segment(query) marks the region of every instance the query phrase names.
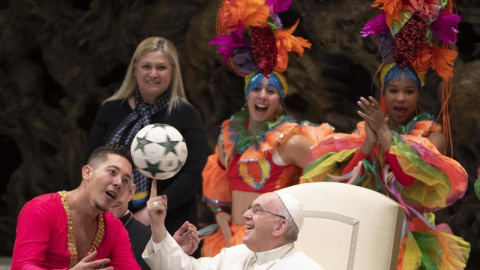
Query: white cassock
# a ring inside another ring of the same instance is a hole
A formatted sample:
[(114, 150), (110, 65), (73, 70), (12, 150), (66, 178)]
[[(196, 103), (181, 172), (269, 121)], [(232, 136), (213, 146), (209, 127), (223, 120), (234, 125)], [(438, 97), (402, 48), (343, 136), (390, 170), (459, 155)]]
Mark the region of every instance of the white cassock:
[(184, 253), (181, 248), (169, 234), (161, 243), (155, 244), (155, 249), (152, 240), (149, 241), (142, 255), (142, 256), (152, 270), (169, 269), (180, 270), (184, 269), (193, 270), (281, 270), (324, 270), (321, 266), (301, 251), (296, 251), (293, 243), (287, 244), (278, 248), (265, 252), (253, 252), (244, 245), (239, 245), (224, 249), (214, 257), (204, 257), (196, 259)]

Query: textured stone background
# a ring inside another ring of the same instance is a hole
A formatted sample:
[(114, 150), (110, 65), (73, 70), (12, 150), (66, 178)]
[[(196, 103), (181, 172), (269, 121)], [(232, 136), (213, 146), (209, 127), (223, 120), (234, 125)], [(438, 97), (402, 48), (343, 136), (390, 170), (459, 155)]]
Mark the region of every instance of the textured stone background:
[[(80, 168), (86, 138), (99, 103), (114, 92), (121, 83), (131, 55), (139, 42), (150, 35), (163, 36), (173, 41), (180, 51), (184, 78), (189, 99), (198, 109), (203, 117), (210, 145), (214, 145), (221, 121), (243, 106), (242, 80), (231, 73), (220, 61), (221, 57), (207, 42), (214, 37), (214, 28), (219, 1), (195, 0), (113, 0), (109, 1), (93, 0), (0, 0), (0, 255), (11, 255), (15, 234), (16, 216), (25, 202), (37, 195), (76, 187), (80, 179)], [(309, 39), (313, 46), (302, 59), (292, 53), (287, 74), (290, 90), (286, 103), (290, 114), (299, 119), (315, 122), (329, 122), (340, 132), (350, 132), (358, 121), (356, 100), (375, 91), (377, 85), (371, 81), (380, 61), (373, 38), (363, 39), (358, 35), (365, 22), (377, 13), (365, 0), (297, 0), (282, 18), (286, 26), (291, 26), (298, 17), (302, 20), (295, 34)], [(480, 269), (479, 201), (474, 195), (472, 185), (476, 177), (476, 169), (480, 163), (479, 108), (480, 90), (480, 4), (474, 0), (457, 0), (458, 13), (465, 19), (459, 26), (460, 33), (458, 43), (459, 55), (455, 68), (455, 77), (450, 105), (454, 150), (454, 157), (468, 170), (470, 184), (467, 194), (462, 200), (438, 213), (437, 221), (449, 223), (454, 231), (473, 244), (468, 269)], [(432, 73), (427, 78), (427, 84), (420, 107), (435, 114), (439, 112), (439, 79)]]

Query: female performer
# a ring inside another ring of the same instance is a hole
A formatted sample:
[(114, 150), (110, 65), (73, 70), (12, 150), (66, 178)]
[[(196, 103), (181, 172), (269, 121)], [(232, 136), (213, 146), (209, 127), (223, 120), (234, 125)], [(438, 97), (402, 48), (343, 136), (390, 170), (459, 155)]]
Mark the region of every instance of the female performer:
[[(366, 24), (362, 32), (364, 36), (371, 34), (378, 34), (383, 61), (380, 78), (380, 103), (373, 98), (360, 98), (358, 104), (361, 109), (358, 113), (365, 121), (358, 124), (356, 133), (346, 140), (359, 137), (363, 139), (363, 144), (356, 144), (346, 160), (350, 160), (342, 172), (349, 182), (374, 188), (387, 194), (404, 206), (406, 213), (406, 224), (398, 262), (398, 269), (464, 269), (470, 249), (470, 244), (461, 238), (454, 235), (447, 224), (436, 225), (433, 212), (446, 207), (458, 200), (464, 195), (468, 181), (466, 172), (458, 162), (444, 155), (447, 147), (447, 139), (440, 126), (431, 115), (417, 111), (417, 105), (424, 83), (424, 74), (429, 67), (433, 67), (443, 80), (446, 98), (449, 94), (448, 86), (453, 75), (452, 70), (456, 52), (447, 46), (456, 40), (456, 25), (460, 20), (458, 15), (452, 14), (452, 1), (441, 1), (436, 4), (426, 1), (421, 3), (414, 0), (397, 2), (398, 6), (394, 9), (386, 8), (389, 3), (384, 3), (382, 14)], [(320, 179), (314, 171), (319, 169), (312, 167), (305, 171), (305, 180)], [(448, 115), (444, 116), (444, 124), (448, 124)], [(378, 6), (380, 1), (376, 1), (373, 6)], [(315, 156), (321, 159), (323, 153)], [(363, 180), (375, 180), (367, 183)], [(445, 99), (442, 104), (448, 104)], [(444, 132), (449, 135), (448, 129)]]
[[(310, 47), (310, 42), (291, 35), (296, 26), (288, 30), (283, 30), (277, 14), (287, 10), (292, 1), (278, 1), (273, 5), (259, 1), (223, 1), (219, 12), (217, 29), (220, 34), (210, 43), (220, 45), (219, 51), (225, 54), (231, 68), (238, 74), (245, 77), (245, 107), (223, 123), (222, 128), (214, 154), (210, 156), (203, 172), (203, 187), (204, 195), (215, 214), (220, 230), (205, 238), (203, 248), (203, 256), (214, 256), (224, 247), (241, 243), (245, 226), (242, 214), (247, 208), (260, 194), (298, 183), (299, 169), (303, 167), (311, 146), (334, 131), (329, 125), (314, 126), (306, 123), (298, 124), (285, 114), (283, 101), (289, 89), (282, 73), (286, 68), (288, 59), (287, 52), (293, 50), (302, 55), (304, 47)], [(239, 8), (238, 12), (231, 11)]]

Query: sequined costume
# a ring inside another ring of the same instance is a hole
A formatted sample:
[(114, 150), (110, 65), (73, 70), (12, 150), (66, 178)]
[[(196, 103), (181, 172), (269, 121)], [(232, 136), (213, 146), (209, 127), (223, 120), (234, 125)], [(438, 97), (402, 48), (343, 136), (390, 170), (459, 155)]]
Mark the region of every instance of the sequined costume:
[[(441, 131), (440, 125), (434, 123), (431, 115), (422, 112), (406, 125), (401, 125), (392, 132), (392, 146), (384, 154), (379, 151), (369, 159), (362, 160), (353, 170), (342, 177), (338, 177), (341, 172), (338, 166), (340, 161), (347, 162), (353, 160), (356, 153), (360, 151), (361, 143), (361, 138), (365, 138), (364, 122), (360, 122), (357, 126), (357, 130), (350, 136), (337, 137), (337, 144), (346, 145), (349, 141), (354, 148), (325, 153), (325, 148), (313, 149), (314, 160), (305, 169), (300, 182), (319, 181), (343, 181), (371, 188), (384, 193), (395, 199), (405, 207), (407, 215), (406, 226), (399, 259), (398, 269), (464, 269), (471, 245), (460, 237), (454, 235), (447, 224), (435, 225), (434, 211), (450, 205), (461, 198), (466, 191), (468, 180), (467, 174), (462, 166), (456, 161), (440, 153), (427, 137), (432, 131)], [(405, 180), (410, 176), (415, 180), (411, 183)], [(393, 172), (395, 167), (402, 171), (398, 173)]]
[[(248, 123), (248, 110), (242, 110), (234, 115), (222, 124), (221, 139), (223, 143), (226, 169), (219, 162), (217, 153), (211, 155), (203, 172), (203, 189), (204, 195), (213, 211), (229, 211), (232, 202), (231, 197), (232, 191), (236, 190), (265, 193), (298, 183), (300, 169), (294, 165), (278, 165), (273, 162), (272, 155), (278, 145), (285, 142), (293, 135), (300, 134), (308, 138), (314, 143), (318, 142), (333, 132), (333, 128), (327, 124), (315, 126), (305, 122), (299, 124), (286, 116), (280, 116), (275, 122), (265, 123), (265, 127), (259, 134), (249, 135), (247, 131)], [(219, 229), (215, 234), (205, 237), (203, 248), (204, 256), (215, 256), (225, 245), (225, 240), (222, 233)], [(232, 224), (232, 245), (240, 244), (245, 230), (244, 226)]]
[[(292, 35), (298, 25), (298, 21), (289, 28), (285, 28), (278, 15), (290, 9), (292, 1), (235, 1), (223, 0), (220, 5), (216, 25), (217, 36), (208, 43), (219, 46), (217, 52), (224, 55), (222, 62), (226, 63), (234, 73), (245, 78), (245, 99), (248, 105), (250, 97), (265, 99), (257, 93), (268, 92), (263, 82), (268, 79), (268, 89), (275, 105), (270, 113), (269, 101), (261, 105), (267, 109), (265, 118), (249, 117), (248, 107), (242, 110), (223, 123), (220, 139), (223, 146), (223, 153), (219, 153), (226, 158), (219, 163), (217, 152), (209, 158), (203, 173), (203, 190), (211, 208), (216, 212), (222, 210), (230, 213), (228, 208), (232, 202), (232, 191), (241, 191), (257, 193), (263, 193), (298, 183), (298, 167), (280, 162), (273, 162), (281, 156), (276, 152), (278, 145), (284, 143), (295, 134), (301, 134), (313, 141), (333, 131), (329, 125), (315, 127), (305, 124), (298, 124), (284, 115), (281, 109), (283, 101), (288, 92), (288, 85), (283, 73), (287, 69), (290, 51), (303, 56), (305, 48), (310, 48), (311, 44), (308, 40)], [(219, 230), (204, 240), (203, 252), (205, 256), (212, 256), (218, 253), (225, 244), (223, 233)], [(240, 243), (245, 229), (242, 224), (231, 224), (233, 245)], [(253, 126), (263, 125), (259, 132), (251, 135), (248, 131), (249, 120)], [(239, 207), (243, 207), (242, 196), (237, 202), (233, 204), (233, 214), (237, 217)], [(249, 107), (255, 112), (254, 104)], [(280, 100), (274, 98), (277, 92)], [(227, 164), (225, 168), (219, 164)], [(299, 159), (303, 159), (303, 152)], [(309, 129), (318, 129), (315, 132)]]
[[(82, 257), (77, 258), (77, 251), (75, 246), (73, 230), (68, 228), (69, 221), (68, 208), (62, 200), (63, 192), (40, 195), (28, 202), (23, 208), (18, 217), (17, 232), (12, 261), (12, 269), (70, 269), (82, 259)], [(97, 250), (97, 254), (94, 260), (110, 258), (110, 263), (106, 266), (112, 266), (116, 269), (140, 269), (133, 254), (128, 234), (120, 220), (107, 211), (99, 215), (97, 228), (94, 240), (89, 248), (89, 251)], [(78, 254), (79, 257), (85, 254)]]
[[(366, 23), (361, 32), (362, 37), (375, 35), (382, 61), (380, 68), (380, 94), (379, 103), (360, 99), (359, 105), (363, 111), (358, 114), (370, 125), (369, 134), (373, 134), (363, 146), (362, 138), (366, 139), (365, 123), (358, 124), (358, 133), (331, 139), (339, 144), (345, 145), (349, 142), (355, 142), (350, 149), (344, 148), (335, 149), (329, 153), (321, 149), (313, 151), (311, 166), (307, 167), (303, 176), (303, 181), (326, 180), (337, 180), (360, 185), (378, 190), (395, 199), (404, 206), (406, 213), (406, 224), (397, 269), (411, 270), (416, 269), (464, 269), (470, 250), (470, 244), (453, 234), (446, 224), (435, 225), (433, 211), (449, 206), (464, 195), (468, 181), (466, 172), (460, 164), (453, 159), (443, 155), (437, 148), (447, 144), (439, 141), (444, 139), (452, 144), (449, 119), (448, 102), (451, 93), (454, 61), (458, 54), (455, 48), (458, 32), (457, 25), (462, 19), (456, 12), (453, 0), (433, 1), (403, 0), (375, 0), (370, 6), (381, 10), (380, 14)], [(416, 114), (416, 106), (425, 81), (425, 75), (430, 67), (442, 79), (441, 86), (442, 93), (441, 97), (443, 130), (440, 138), (441, 126), (435, 123), (435, 119), (427, 114)], [(382, 122), (382, 112), (388, 114), (388, 123), (396, 128), (389, 131), (388, 125)], [(378, 147), (371, 150), (372, 139), (376, 140), (383, 149)], [(339, 162), (347, 163), (341, 172), (338, 168)], [(367, 154), (371, 152), (372, 156), (364, 155), (360, 149), (364, 146)]]

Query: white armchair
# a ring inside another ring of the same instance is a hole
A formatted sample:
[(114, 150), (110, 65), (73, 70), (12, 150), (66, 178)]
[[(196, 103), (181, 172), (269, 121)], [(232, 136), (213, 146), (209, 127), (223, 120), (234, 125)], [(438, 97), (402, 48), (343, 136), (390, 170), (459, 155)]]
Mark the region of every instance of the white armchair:
[(405, 211), (402, 206), (393, 200), (382, 194), (368, 189), (348, 184), (328, 182), (319, 182), (295, 185), (284, 189), (299, 199), (303, 204), (306, 217), (296, 245), (298, 249), (304, 252), (323, 266), (325, 270), (379, 270), (396, 269)]

